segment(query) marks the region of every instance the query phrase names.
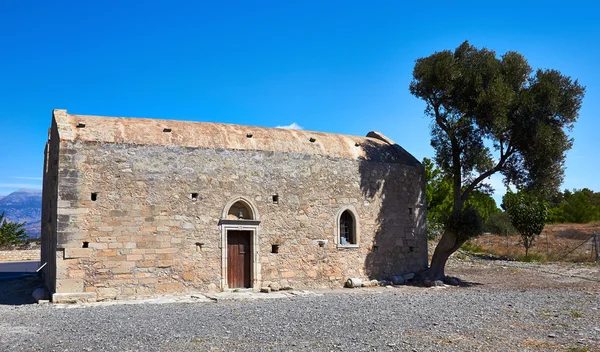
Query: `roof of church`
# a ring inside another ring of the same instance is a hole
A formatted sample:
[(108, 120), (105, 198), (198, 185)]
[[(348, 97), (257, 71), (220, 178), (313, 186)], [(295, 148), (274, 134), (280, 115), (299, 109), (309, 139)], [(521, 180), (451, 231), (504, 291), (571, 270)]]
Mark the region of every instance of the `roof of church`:
[(311, 131), (217, 123), (183, 121), (142, 118), (130, 118), (95, 116), (70, 114), (65, 110), (53, 110), (53, 117), (56, 122), (60, 141), (79, 141), (141, 145), (156, 145), (193, 147), (211, 149), (220, 148), (236, 150), (255, 150), (322, 155), (341, 158), (410, 164), (415, 165), (419, 162), (402, 148), (380, 133), (371, 132), (365, 137)]

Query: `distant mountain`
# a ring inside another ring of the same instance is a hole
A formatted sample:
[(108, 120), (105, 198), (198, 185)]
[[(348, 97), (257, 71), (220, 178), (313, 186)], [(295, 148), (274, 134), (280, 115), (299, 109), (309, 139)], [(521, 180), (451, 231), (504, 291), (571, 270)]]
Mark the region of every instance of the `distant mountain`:
[(40, 237), (41, 231), (41, 216), (42, 194), (42, 190), (31, 190), (21, 189), (6, 196), (0, 197), (0, 213), (4, 212), (7, 220), (14, 222), (26, 222), (25, 229), (30, 238), (35, 238)]

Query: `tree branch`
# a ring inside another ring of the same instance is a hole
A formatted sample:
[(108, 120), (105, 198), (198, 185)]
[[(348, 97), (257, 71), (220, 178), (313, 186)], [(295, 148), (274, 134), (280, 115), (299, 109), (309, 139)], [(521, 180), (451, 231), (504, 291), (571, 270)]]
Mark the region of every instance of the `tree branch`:
[(462, 208), (463, 201), (460, 192), (462, 184), (462, 173), (460, 159), (461, 152), (459, 144), (455, 136), (450, 136), (452, 152), (453, 185), (454, 205), (453, 209), (455, 213), (458, 213)]
[(509, 143), (506, 150), (506, 153), (500, 156), (500, 160), (498, 162), (494, 167), (487, 171), (481, 174), (471, 182), (467, 188), (463, 192), (460, 198), (464, 203), (470, 194), (477, 186), (480, 183), (486, 178), (501, 170), (504, 164), (509, 157), (513, 154), (514, 150)]
[(433, 105), (435, 116), (436, 122), (445, 133), (449, 136), (450, 136), (450, 132), (449, 128), (447, 124), (447, 120), (444, 119), (441, 115), (439, 111), (439, 104), (435, 104), (432, 102), (429, 103)]

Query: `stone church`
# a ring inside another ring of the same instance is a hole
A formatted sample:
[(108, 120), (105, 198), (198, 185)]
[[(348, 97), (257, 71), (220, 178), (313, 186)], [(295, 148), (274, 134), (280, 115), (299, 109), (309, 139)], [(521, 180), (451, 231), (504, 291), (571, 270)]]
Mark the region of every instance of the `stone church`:
[(377, 279), (424, 270), (427, 265), (424, 170), (421, 164), (405, 150), (378, 132), (370, 132), (364, 137), (307, 131), (224, 124), (136, 118), (119, 118), (68, 114), (66, 110), (54, 110), (45, 153), (42, 226), (42, 259), (44, 280), (54, 302), (87, 301), (234, 289), (259, 290), (266, 287), (317, 288), (342, 287), (347, 278)]

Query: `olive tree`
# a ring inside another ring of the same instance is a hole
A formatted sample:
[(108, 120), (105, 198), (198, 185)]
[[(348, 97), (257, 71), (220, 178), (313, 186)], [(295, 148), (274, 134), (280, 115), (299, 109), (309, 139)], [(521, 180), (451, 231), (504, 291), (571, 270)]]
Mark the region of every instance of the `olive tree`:
[(491, 187), (484, 181), (497, 172), (503, 175), (506, 184), (511, 183), (519, 189), (525, 189), (542, 194), (553, 191), (561, 184), (564, 168), (565, 152), (571, 148), (573, 140), (567, 134), (576, 122), (586, 89), (576, 81), (556, 70), (532, 70), (525, 58), (517, 52), (507, 52), (499, 58), (493, 50), (475, 48), (466, 41), (453, 51), (445, 50), (416, 60), (409, 92), (426, 102), (425, 114), (431, 118), (431, 144), (435, 151), (435, 162), (452, 181), (452, 211), (447, 220), (444, 232), (433, 254), (429, 272), (429, 279), (443, 279), (445, 266), (448, 257), (470, 238), (481, 233), (481, 220), (475, 209), (464, 206), (474, 191)]

